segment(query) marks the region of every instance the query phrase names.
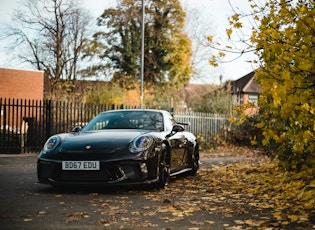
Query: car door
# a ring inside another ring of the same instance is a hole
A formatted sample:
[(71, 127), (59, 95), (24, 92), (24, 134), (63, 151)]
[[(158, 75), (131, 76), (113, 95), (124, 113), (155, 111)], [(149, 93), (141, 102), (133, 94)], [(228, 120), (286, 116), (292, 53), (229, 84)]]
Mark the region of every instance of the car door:
[(187, 139), (185, 135), (184, 127), (178, 124), (177, 123), (172, 117), (167, 117), (165, 120), (166, 129), (169, 130), (170, 134), (168, 135), (168, 139), (170, 144), (171, 150), (171, 173), (173, 173), (181, 169), (183, 165), (183, 161), (185, 158), (185, 152), (187, 141)]
[(179, 169), (183, 166), (185, 159), (185, 151), (187, 143), (187, 140), (184, 134), (184, 132), (178, 132), (173, 135), (171, 143), (172, 143), (172, 155), (173, 153), (171, 165), (175, 167), (173, 168)]

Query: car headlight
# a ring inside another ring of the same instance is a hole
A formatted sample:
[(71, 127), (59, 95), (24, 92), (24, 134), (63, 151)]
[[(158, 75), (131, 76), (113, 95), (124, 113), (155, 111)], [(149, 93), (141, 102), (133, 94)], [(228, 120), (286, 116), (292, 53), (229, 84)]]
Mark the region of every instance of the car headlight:
[(60, 142), (60, 137), (58, 136), (53, 136), (49, 138), (46, 142), (44, 146), (44, 149), (42, 149), (46, 152), (47, 152), (51, 151), (57, 147)]
[(133, 152), (139, 152), (144, 151), (150, 148), (152, 145), (154, 141), (153, 137), (149, 135), (143, 135), (134, 139), (130, 146), (130, 151)]

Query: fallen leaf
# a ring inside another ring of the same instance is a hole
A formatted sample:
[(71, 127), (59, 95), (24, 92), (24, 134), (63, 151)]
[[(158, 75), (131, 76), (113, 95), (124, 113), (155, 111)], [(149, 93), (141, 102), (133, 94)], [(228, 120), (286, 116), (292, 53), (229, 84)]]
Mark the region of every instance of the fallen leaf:
[(33, 220), (29, 218), (28, 218), (23, 219), (24, 222), (29, 222)]

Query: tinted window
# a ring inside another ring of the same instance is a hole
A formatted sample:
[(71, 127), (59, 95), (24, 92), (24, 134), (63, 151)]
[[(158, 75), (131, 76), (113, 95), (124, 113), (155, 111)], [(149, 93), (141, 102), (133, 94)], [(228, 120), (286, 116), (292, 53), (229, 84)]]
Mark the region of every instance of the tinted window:
[(151, 111), (114, 111), (100, 114), (94, 118), (88, 123), (86, 127), (83, 128), (83, 131), (87, 131), (107, 129), (142, 129), (149, 130), (164, 131), (163, 115), (159, 112)]

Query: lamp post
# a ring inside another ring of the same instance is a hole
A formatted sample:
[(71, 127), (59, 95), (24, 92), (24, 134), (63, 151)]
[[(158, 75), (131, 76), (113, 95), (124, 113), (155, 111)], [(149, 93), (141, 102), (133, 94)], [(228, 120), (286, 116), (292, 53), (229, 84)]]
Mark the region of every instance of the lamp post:
[(143, 106), (143, 88), (144, 75), (143, 77), (144, 71), (144, 39), (145, 27), (145, 23), (144, 19), (145, 11), (144, 0), (142, 0), (142, 4), (141, 21), (141, 47), (140, 70), (140, 108), (144, 107)]

